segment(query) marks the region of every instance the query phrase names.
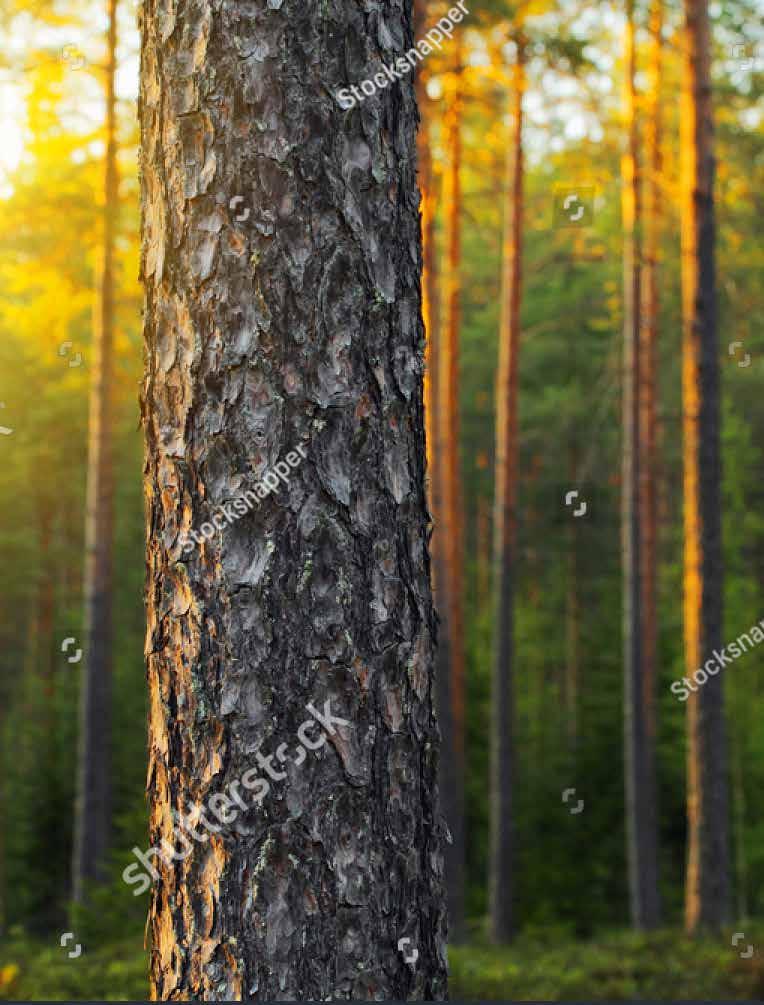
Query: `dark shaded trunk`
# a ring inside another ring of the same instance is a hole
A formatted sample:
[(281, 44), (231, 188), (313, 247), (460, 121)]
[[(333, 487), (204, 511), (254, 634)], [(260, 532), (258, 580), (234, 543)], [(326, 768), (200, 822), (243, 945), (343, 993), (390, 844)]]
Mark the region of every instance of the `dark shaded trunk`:
[(514, 932), (513, 889), (514, 828), (512, 791), (514, 758), (513, 752), (514, 598), (516, 570), (516, 516), (518, 437), (518, 390), (523, 233), (523, 96), (525, 88), (525, 50), (522, 30), (515, 32), (516, 59), (511, 97), (511, 122), (507, 153), (507, 190), (505, 208), (502, 266), (499, 354), (496, 389), (496, 444), (493, 581), (496, 599), (494, 657), (492, 682), (491, 765), (491, 838), (489, 872), (491, 939), (498, 943), (508, 942)]
[[(141, 101), (146, 371), (143, 396), (146, 449), (150, 827), (152, 843), (178, 847), (152, 862), (158, 875), (150, 910), (152, 995), (160, 999), (241, 1000), (443, 1000), (446, 994), (443, 860), (437, 802), (437, 726), (433, 709), (435, 621), (429, 579), (422, 382), (424, 339), (420, 310), (421, 247), (416, 186), (416, 104), (410, 75), (346, 112), (335, 95), (394, 62), (412, 42), (411, 1), (380, 14), (351, 2), (225, 6), (194, 0), (169, 11), (147, 7), (143, 23)], [(173, 816), (204, 805), (215, 833), (196, 824), (197, 839), (173, 831)], [(279, 488), (264, 492), (279, 470), (285, 475)], [(314, 712), (342, 719), (321, 726)]]
[(73, 896), (76, 903), (85, 900), (87, 883), (105, 880), (111, 816), (110, 742), (111, 736), (113, 479), (112, 466), (112, 428), (115, 234), (118, 194), (115, 77), (116, 68), (117, 0), (109, 0), (105, 77), (106, 125), (105, 185), (103, 219), (103, 257), (93, 351), (93, 366), (90, 398), (84, 588), (85, 616), (85, 649), (80, 690), (79, 737), (73, 858)]
[(684, 632), (686, 671), (690, 676), (703, 667), (709, 680), (688, 698), (687, 794), (688, 850), (685, 898), (685, 921), (688, 932), (721, 926), (728, 919), (730, 902), (727, 757), (723, 695), (723, 673), (712, 654), (722, 645), (722, 563), (721, 530), (720, 384), (716, 319), (713, 122), (710, 70), (710, 31), (706, 0), (685, 0), (684, 67), (681, 118), (683, 373), (684, 537)]

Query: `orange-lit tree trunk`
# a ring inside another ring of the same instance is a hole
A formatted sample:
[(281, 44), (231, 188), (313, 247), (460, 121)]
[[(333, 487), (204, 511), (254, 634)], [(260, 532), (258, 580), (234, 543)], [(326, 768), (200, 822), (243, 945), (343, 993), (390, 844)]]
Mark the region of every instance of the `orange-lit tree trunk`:
[(518, 381), (523, 233), (523, 97), (525, 89), (525, 41), (520, 27), (515, 34), (516, 54), (511, 95), (511, 122), (507, 153), (507, 189), (504, 218), (499, 345), (499, 362), (496, 386), (496, 446), (493, 580), (496, 602), (494, 655), (492, 685), (491, 762), (491, 836), (489, 878), (491, 938), (498, 943), (508, 942), (514, 932), (513, 879), (514, 834), (512, 789), (514, 760), (513, 755), (514, 600), (516, 569), (516, 498), (518, 443)]
[(723, 675), (712, 653), (722, 645), (722, 566), (720, 496), (721, 468), (720, 443), (720, 383), (716, 320), (713, 123), (710, 70), (710, 30), (706, 0), (684, 0), (684, 69), (681, 112), (681, 218), (683, 345), (682, 375), (684, 480), (684, 633), (686, 672), (691, 676), (702, 667), (709, 679), (688, 698), (687, 791), (688, 852), (685, 897), (685, 921), (688, 932), (720, 926), (729, 916), (729, 860), (727, 762), (723, 694)]
[(454, 37), (454, 68), (449, 81), (444, 123), (444, 143), (447, 161), (444, 183), (444, 211), (446, 264), (444, 279), (444, 323), (441, 330), (439, 372), (439, 415), (440, 433), (438, 448), (441, 479), (441, 539), (445, 557), (443, 585), (436, 587), (443, 599), (442, 612), (448, 643), (453, 770), (446, 816), (453, 843), (447, 850), (450, 931), (451, 941), (461, 941), (463, 935), (465, 838), (464, 829), (465, 730), (463, 531), (459, 407), (459, 365), (461, 310), (461, 262), (462, 54), (461, 35)]
[(113, 525), (112, 424), (114, 305), (114, 264), (116, 220), (118, 195), (115, 76), (116, 70), (117, 0), (108, 0), (107, 54), (105, 72), (106, 128), (105, 181), (103, 220), (103, 258), (95, 332), (90, 400), (85, 547), (85, 652), (80, 689), (79, 741), (73, 858), (73, 896), (76, 903), (84, 900), (86, 883), (105, 879), (111, 809), (110, 746), (112, 650), (112, 547)]
[[(416, 89), (420, 120), (417, 142), (423, 252), (422, 309), (425, 328), (425, 371), (424, 394), (430, 511), (434, 522), (431, 547), (434, 600), (439, 615), (435, 699), (441, 737), (441, 753), (439, 765), (441, 808), (454, 836), (458, 835), (463, 813), (463, 744), (459, 743), (455, 734), (451, 673), (451, 622), (447, 609), (448, 566), (448, 543), (442, 520), (442, 499), (443, 461), (450, 449), (443, 420), (443, 405), (440, 389), (440, 299), (436, 228), (436, 194), (435, 175), (431, 149), (431, 103), (426, 90), (426, 62), (417, 66)], [(461, 840), (445, 847), (445, 876), (451, 940), (458, 941), (462, 935), (464, 892), (464, 846)], [(415, 0), (415, 38), (422, 38), (429, 27), (427, 0)]]
[(644, 759), (645, 802), (651, 823), (645, 830), (646, 858), (655, 874), (648, 891), (647, 924), (653, 926), (660, 922), (660, 904), (657, 881), (658, 869), (658, 823), (656, 767), (656, 715), (655, 692), (657, 673), (657, 616), (656, 599), (658, 555), (657, 550), (657, 435), (656, 422), (657, 348), (659, 313), (658, 267), (662, 211), (661, 172), (661, 108), (663, 0), (652, 0), (649, 17), (650, 49), (645, 134), (646, 151), (643, 264), (641, 278), (642, 316), (640, 326), (640, 502), (642, 618), (643, 702), (645, 712)]

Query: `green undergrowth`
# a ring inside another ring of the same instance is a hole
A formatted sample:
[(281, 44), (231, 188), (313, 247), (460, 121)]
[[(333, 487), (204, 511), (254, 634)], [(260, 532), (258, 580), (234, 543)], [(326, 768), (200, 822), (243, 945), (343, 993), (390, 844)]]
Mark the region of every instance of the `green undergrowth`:
[[(474, 1000), (684, 1000), (764, 1000), (764, 929), (741, 925), (747, 931), (736, 950), (731, 944), (732, 930), (719, 937), (692, 940), (672, 929), (646, 935), (618, 932), (588, 941), (548, 939), (524, 936), (510, 947), (499, 948), (478, 944), (450, 948), (451, 998)], [(142, 937), (137, 934), (93, 948), (83, 945), (82, 955), (71, 960), (55, 936), (49, 943), (17, 936), (0, 943), (0, 999), (21, 1001), (48, 1000), (95, 1000), (114, 1001), (145, 1000), (148, 993), (147, 954), (142, 948)], [(752, 943), (755, 951), (749, 959), (738, 956)]]

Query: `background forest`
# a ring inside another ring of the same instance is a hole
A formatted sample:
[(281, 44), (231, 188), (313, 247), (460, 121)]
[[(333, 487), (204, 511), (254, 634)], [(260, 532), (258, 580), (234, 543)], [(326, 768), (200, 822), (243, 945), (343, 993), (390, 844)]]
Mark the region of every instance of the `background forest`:
[[(657, 631), (654, 705), (661, 916), (655, 931), (631, 930), (624, 785), (621, 524), (623, 289), (622, 153), (627, 133), (622, 95), (625, 9), (588, 0), (532, 0), (520, 7), (480, 0), (441, 49), (427, 57), (420, 78), (427, 310), (431, 333), (429, 448), (436, 528), (433, 539), (436, 593), (450, 649), (439, 665), (454, 685), (444, 741), (454, 773), (445, 799), (464, 814), (453, 847), (465, 862), (463, 891), (452, 889), (452, 994), (474, 998), (763, 997), (764, 972), (764, 646), (745, 654), (724, 672), (732, 877), (731, 924), (693, 940), (683, 934), (686, 839), (686, 707), (669, 688), (684, 675), (680, 231), (680, 4), (638, 1), (634, 10), (637, 153), (659, 170), (644, 176), (658, 194), (636, 226), (657, 235), (655, 549)], [(117, 200), (106, 206), (109, 7), (85, 0), (7, 0), (0, 15), (0, 541), (6, 571), (0, 587), (0, 994), (7, 998), (144, 998), (147, 990), (143, 934), (148, 902), (120, 878), (133, 846), (147, 846), (142, 449), (138, 401), (142, 365), (136, 101), (138, 73), (137, 3), (119, 0), (115, 51)], [(764, 617), (764, 241), (764, 23), (756, 0), (712, 0), (711, 7), (716, 145), (717, 269), (722, 400), (723, 642), (729, 642)], [(110, 764), (111, 822), (107, 880), (90, 890), (90, 908), (71, 906), (81, 649), (85, 649), (84, 576), (89, 390), (94, 374), (106, 219), (113, 220), (113, 536)], [(518, 139), (513, 106), (523, 65), (524, 200), (519, 346), (514, 589), (514, 930), (504, 946), (492, 944), (490, 834), (491, 679), (497, 620), (492, 553), (497, 372), (511, 171), (506, 162)], [(416, 12), (422, 32), (448, 9), (433, 2)], [(656, 7), (662, 17), (659, 85), (652, 66)], [(84, 951), (71, 960), (59, 937), (71, 930)], [(574, 489), (587, 510), (578, 518), (565, 496)]]

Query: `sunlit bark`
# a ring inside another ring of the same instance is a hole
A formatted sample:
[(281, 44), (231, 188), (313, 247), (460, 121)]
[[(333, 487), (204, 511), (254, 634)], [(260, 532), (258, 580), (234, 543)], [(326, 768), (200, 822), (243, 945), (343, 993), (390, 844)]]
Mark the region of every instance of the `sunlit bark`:
[[(706, 0), (685, 0), (684, 67), (681, 113), (681, 232), (683, 343), (682, 368), (684, 487), (684, 635), (686, 672), (691, 676), (708, 662), (722, 643), (722, 562), (720, 496), (721, 474), (720, 439), (720, 383), (716, 320), (713, 121), (710, 68), (710, 30)], [(697, 691), (691, 692), (687, 704), (687, 804), (688, 848), (685, 899), (685, 924), (690, 933), (702, 928), (718, 928), (729, 916), (729, 859), (727, 761), (723, 696), (723, 670), (717, 669)]]

